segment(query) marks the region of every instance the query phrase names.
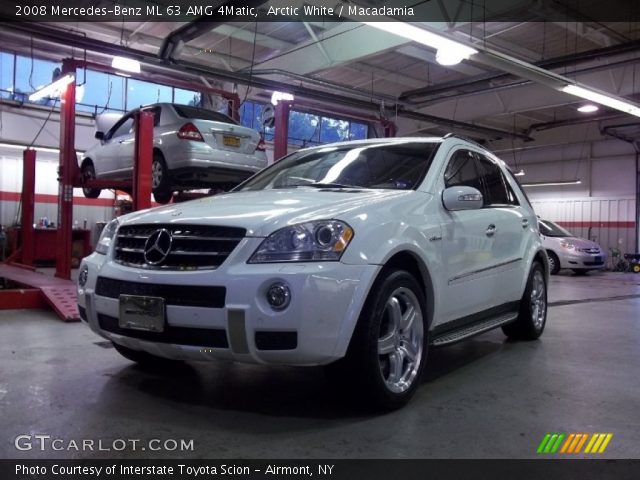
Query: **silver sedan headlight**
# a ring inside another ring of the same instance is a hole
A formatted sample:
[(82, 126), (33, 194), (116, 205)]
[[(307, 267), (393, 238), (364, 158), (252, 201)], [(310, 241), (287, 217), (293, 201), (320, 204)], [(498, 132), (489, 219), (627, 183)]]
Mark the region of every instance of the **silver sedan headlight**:
[(95, 252), (106, 255), (111, 245), (116, 233), (119, 224), (117, 219), (114, 219), (105, 226), (100, 236), (95, 249)]
[(278, 230), (267, 237), (249, 259), (248, 263), (304, 262), (311, 261), (339, 261), (354, 234), (352, 228), (345, 223), (337, 220), (323, 220), (289, 226)]

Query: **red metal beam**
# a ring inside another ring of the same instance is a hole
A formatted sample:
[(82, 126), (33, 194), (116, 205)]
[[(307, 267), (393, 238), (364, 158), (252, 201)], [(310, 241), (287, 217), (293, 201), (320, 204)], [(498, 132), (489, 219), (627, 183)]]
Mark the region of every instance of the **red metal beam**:
[(0, 310), (17, 309), (46, 309), (48, 305), (41, 291), (38, 289), (27, 288), (29, 289), (18, 289), (0, 290)]
[[(56, 272), (54, 276), (65, 279), (70, 279), (72, 250), (73, 185), (79, 179), (80, 175), (75, 148), (75, 100), (76, 82), (72, 81), (61, 93), (60, 122), (59, 185), (57, 235), (56, 241), (58, 253), (56, 263)], [(64, 59), (62, 65), (62, 75), (69, 74), (76, 75), (76, 61), (72, 59)]]
[(26, 265), (32, 265), (34, 258), (34, 230), (33, 226), (34, 220), (35, 178), (36, 170), (36, 150), (27, 149), (23, 151), (23, 182), (21, 198), (21, 206), (22, 210), (21, 221), (21, 252), (22, 250), (21, 262)]
[(147, 111), (141, 111), (136, 115), (135, 130), (135, 148), (134, 167), (133, 190), (133, 211), (145, 209), (151, 207), (151, 196), (153, 144), (154, 113)]
[(288, 149), (288, 127), (291, 102), (282, 100), (279, 101), (275, 107), (275, 118), (274, 149), (274, 162), (287, 155)]

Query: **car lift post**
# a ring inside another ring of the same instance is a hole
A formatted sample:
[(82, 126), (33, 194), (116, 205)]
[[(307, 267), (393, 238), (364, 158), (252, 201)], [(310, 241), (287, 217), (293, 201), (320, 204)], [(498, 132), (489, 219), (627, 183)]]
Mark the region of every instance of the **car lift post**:
[(154, 115), (152, 112), (141, 111), (136, 115), (134, 168), (133, 187), (133, 202), (132, 207), (134, 211), (150, 208), (151, 204), (152, 167)]
[(34, 259), (34, 227), (33, 229), (34, 217), (35, 177), (36, 163), (36, 151), (32, 149), (25, 149), (23, 152), (23, 180), (21, 200), (22, 204), (21, 225), (21, 263), (32, 267)]
[(279, 100), (275, 107), (275, 118), (274, 149), (274, 162), (287, 155), (288, 149), (288, 127), (291, 102), (284, 100)]
[(72, 59), (64, 59), (62, 65), (62, 75), (70, 74), (74, 76), (74, 81), (70, 82), (62, 91), (60, 97), (60, 146), (59, 169), (58, 217), (56, 243), (57, 241), (56, 277), (70, 280), (71, 268), (72, 246), (73, 187), (74, 183), (78, 183), (79, 171), (75, 147), (75, 124), (76, 62)]

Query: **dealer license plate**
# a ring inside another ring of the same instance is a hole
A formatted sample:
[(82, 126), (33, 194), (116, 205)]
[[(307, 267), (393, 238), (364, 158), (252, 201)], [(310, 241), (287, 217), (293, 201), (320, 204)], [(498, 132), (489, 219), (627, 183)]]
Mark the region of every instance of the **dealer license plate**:
[(233, 136), (225, 135), (223, 137), (223, 142), (225, 146), (240, 147), (240, 139), (241, 138)]
[(165, 321), (165, 308), (164, 299), (159, 297), (155, 297), (128, 295), (123, 294), (119, 296), (119, 324), (120, 328), (156, 332), (160, 332), (164, 331)]

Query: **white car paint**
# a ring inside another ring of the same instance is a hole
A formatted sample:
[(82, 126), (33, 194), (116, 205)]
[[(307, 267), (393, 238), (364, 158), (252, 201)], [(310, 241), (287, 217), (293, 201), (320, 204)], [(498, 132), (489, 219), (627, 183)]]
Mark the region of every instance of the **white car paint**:
[[(241, 227), (247, 232), (223, 263), (216, 269), (188, 270), (156, 269), (119, 263), (115, 260), (113, 242), (105, 254), (95, 253), (84, 259), (81, 268), (88, 269), (86, 283), (78, 288), (78, 302), (92, 330), (107, 339), (130, 348), (169, 358), (197, 360), (224, 358), (247, 362), (295, 365), (318, 365), (331, 363), (345, 355), (366, 299), (386, 263), (398, 253), (405, 252), (413, 256), (427, 282), (428, 327), (431, 331), (456, 320), (521, 300), (535, 258), (547, 270), (546, 259), (538, 234), (535, 213), (512, 175), (507, 174), (504, 163), (474, 143), (455, 137), (444, 138), (390, 139), (343, 143), (300, 151), (313, 153), (350, 146), (364, 150), (380, 145), (407, 145), (437, 149), (427, 174), (413, 189), (369, 188), (272, 188), (228, 193), (181, 204), (175, 204), (125, 215), (119, 219), (119, 230), (140, 225), (170, 225), (174, 228), (186, 225)], [(98, 276), (150, 285), (222, 286), (226, 288), (225, 304), (220, 308), (167, 305), (167, 324), (176, 327), (221, 329), (229, 340), (229, 348), (208, 348), (140, 339), (107, 331), (100, 326), (98, 315), (119, 316), (119, 300), (96, 294)], [(353, 228), (353, 237), (338, 261), (310, 261), (255, 264), (249, 261), (265, 238), (284, 227), (328, 219), (338, 220)], [(458, 152), (478, 152), (500, 167), (517, 204), (471, 210), (449, 211), (443, 206), (444, 174), (450, 159)], [(297, 332), (297, 346), (288, 350), (261, 350), (256, 345), (254, 334), (259, 331)], [(266, 289), (275, 282), (284, 282), (291, 290), (291, 304), (279, 312), (270, 307), (265, 298)], [(257, 176), (266, 175), (274, 166)]]

